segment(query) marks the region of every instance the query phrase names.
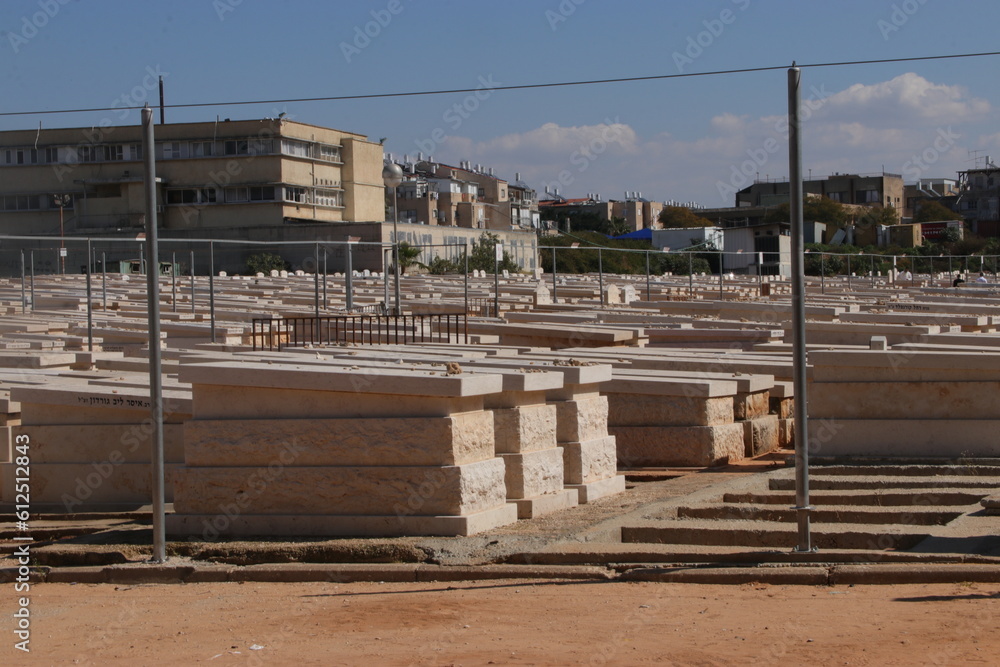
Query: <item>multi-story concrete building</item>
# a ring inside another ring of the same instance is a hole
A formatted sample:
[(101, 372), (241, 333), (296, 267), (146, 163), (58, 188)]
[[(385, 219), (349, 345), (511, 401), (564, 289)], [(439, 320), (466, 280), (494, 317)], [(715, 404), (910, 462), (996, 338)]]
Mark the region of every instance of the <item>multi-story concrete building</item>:
[(1000, 178), (1000, 168), (986, 156), (984, 162), (984, 166), (959, 172), (958, 187), (959, 195), (953, 200), (941, 201), (957, 212), (960, 216), (971, 223), (972, 231), (983, 236), (996, 236), (1000, 231)]
[[(824, 179), (807, 180), (803, 182), (803, 194), (814, 194), (823, 196), (843, 204), (890, 207), (902, 210), (904, 203), (904, 187), (902, 175), (884, 173), (871, 175), (847, 174), (835, 174)], [(789, 198), (789, 181), (757, 181), (736, 194), (736, 207), (765, 207), (776, 206), (787, 202)]]
[(397, 205), (399, 209), (399, 220), (419, 224), (451, 226), (502, 231), (515, 229), (535, 229), (539, 223), (537, 193), (516, 176), (514, 185), (498, 177), (491, 170), (464, 161), (458, 167), (419, 159), (414, 162), (405, 157), (399, 164), (403, 171), (404, 180), (397, 188)]
[(598, 193), (590, 193), (584, 198), (565, 199), (556, 193), (539, 202), (539, 209), (546, 212), (546, 219), (561, 224), (568, 219), (572, 228), (572, 218), (582, 215), (593, 215), (602, 220), (608, 221), (614, 218), (623, 218), (629, 231), (660, 228), (659, 215), (664, 207), (663, 203), (650, 201), (643, 198), (642, 193), (627, 191), (623, 200), (602, 200)]
[[(384, 188), (381, 177), (382, 147), (357, 134), (280, 119), (157, 124), (156, 137), (158, 222), (164, 230), (208, 230), (328, 222), (384, 221)], [(141, 126), (46, 129), (0, 132), (0, 232), (8, 234), (58, 234), (61, 228), (66, 235), (107, 234), (144, 227), (144, 202)]]

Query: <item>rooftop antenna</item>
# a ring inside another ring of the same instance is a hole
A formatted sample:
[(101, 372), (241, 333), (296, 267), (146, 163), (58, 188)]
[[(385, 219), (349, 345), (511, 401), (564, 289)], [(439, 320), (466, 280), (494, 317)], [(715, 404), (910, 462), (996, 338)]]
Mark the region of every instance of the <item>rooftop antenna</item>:
[(161, 75), (158, 83), (159, 89), (160, 123), (161, 125), (165, 124), (165, 108), (164, 85), (163, 76)]

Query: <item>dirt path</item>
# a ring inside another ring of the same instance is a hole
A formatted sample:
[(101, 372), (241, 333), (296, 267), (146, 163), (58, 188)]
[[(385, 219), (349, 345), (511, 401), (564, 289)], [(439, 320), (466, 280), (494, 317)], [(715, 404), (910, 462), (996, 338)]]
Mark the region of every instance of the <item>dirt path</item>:
[(986, 584), (824, 587), (748, 585), (738, 586), (500, 581), (447, 584), (219, 584), (130, 586), (42, 584), (31, 587), (31, 655), (15, 651), (12, 630), (13, 588), (4, 595), (0, 664), (111, 664), (483, 665), (650, 664), (707, 665), (776, 664), (794, 659), (821, 665), (999, 664), (1000, 586)]

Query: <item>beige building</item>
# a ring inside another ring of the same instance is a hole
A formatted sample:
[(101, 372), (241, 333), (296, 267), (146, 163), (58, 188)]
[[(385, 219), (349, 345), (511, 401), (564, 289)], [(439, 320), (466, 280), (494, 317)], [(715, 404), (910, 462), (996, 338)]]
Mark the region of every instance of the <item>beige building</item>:
[[(870, 175), (846, 174), (835, 174), (824, 179), (808, 180), (803, 182), (804, 194), (820, 195), (843, 204), (890, 207), (895, 208), (901, 212), (905, 205), (903, 180), (901, 175), (885, 173)], [(789, 201), (789, 181), (758, 181), (737, 193), (735, 203), (737, 207), (765, 207), (776, 206)]]
[[(385, 220), (381, 144), (369, 142), (365, 136), (282, 119), (161, 124), (154, 127), (157, 164), (157, 199), (160, 227), (166, 230), (215, 230), (297, 224)], [(111, 127), (27, 130), (0, 132), (0, 232), (7, 234), (80, 235), (112, 234), (141, 229), (145, 225), (141, 126)]]
[(607, 221), (613, 218), (622, 218), (630, 232), (645, 229), (658, 229), (662, 227), (659, 221), (659, 215), (664, 207), (664, 203), (645, 200), (640, 192), (626, 192), (624, 200), (602, 200), (599, 194), (588, 194), (586, 198), (566, 199), (555, 194), (555, 198), (542, 200), (539, 204), (540, 209), (547, 212), (547, 219), (560, 224), (569, 219), (571, 228), (573, 217), (583, 214), (594, 215), (599, 219)]

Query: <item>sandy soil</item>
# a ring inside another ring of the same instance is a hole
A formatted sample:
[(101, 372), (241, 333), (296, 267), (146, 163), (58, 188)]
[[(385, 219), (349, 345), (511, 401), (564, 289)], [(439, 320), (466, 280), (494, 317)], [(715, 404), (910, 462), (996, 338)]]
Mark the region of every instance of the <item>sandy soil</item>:
[(117, 664), (480, 665), (651, 664), (706, 665), (776, 664), (797, 659), (820, 665), (999, 664), (1000, 585), (956, 584), (856, 587), (732, 586), (632, 583), (498, 582), (445, 584), (220, 584), (131, 586), (42, 584), (32, 587), (31, 656), (13, 650), (11, 615), (14, 594), (3, 596), (1, 664)]

